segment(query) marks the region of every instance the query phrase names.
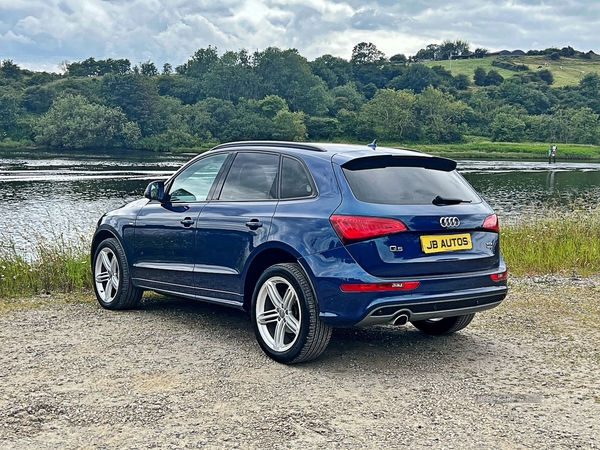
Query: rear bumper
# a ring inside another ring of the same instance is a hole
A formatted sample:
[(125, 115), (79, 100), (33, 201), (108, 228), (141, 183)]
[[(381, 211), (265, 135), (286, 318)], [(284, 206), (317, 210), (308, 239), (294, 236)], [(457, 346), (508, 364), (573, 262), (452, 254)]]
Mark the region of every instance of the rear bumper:
[[(499, 305), (506, 296), (508, 291), (506, 280), (498, 282), (493, 281), (490, 275), (507, 270), (501, 258), (499, 266), (493, 270), (472, 273), (391, 279), (381, 279), (368, 274), (351, 257), (344, 257), (345, 250), (337, 249), (327, 255), (317, 254), (304, 258), (300, 261), (306, 269), (318, 299), (320, 320), (332, 326), (364, 326), (391, 323), (399, 316), (406, 315), (409, 321), (413, 321), (462, 315), (487, 310)], [(344, 283), (376, 283), (392, 282), (420, 281), (419, 286), (415, 290), (399, 291), (357, 292), (343, 292), (339, 286)]]
[(434, 299), (423, 298), (406, 303), (401, 302), (375, 308), (363, 319), (356, 325), (360, 326), (367, 326), (379, 324), (392, 324), (400, 315), (405, 315), (408, 321), (429, 320), (427, 319), (464, 315), (478, 312), (493, 308), (499, 305), (506, 296), (507, 292), (506, 285), (488, 292), (470, 295), (466, 293), (458, 297), (452, 296), (452, 298), (444, 299), (438, 296)]

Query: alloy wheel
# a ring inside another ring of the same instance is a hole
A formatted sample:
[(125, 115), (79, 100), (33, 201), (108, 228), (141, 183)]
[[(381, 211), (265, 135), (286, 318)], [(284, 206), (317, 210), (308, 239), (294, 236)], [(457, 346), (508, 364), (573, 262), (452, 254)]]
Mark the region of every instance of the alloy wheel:
[(120, 277), (120, 271), (118, 259), (114, 252), (109, 248), (105, 246), (98, 254), (95, 262), (94, 279), (97, 292), (102, 300), (106, 303), (110, 303), (114, 300), (118, 293)]
[(302, 317), (300, 303), (297, 292), (291, 284), (283, 277), (275, 276), (265, 281), (257, 295), (256, 304), (256, 323), (260, 334), (265, 344), (272, 350), (276, 352), (284, 352), (290, 349), (296, 342), (300, 333)]

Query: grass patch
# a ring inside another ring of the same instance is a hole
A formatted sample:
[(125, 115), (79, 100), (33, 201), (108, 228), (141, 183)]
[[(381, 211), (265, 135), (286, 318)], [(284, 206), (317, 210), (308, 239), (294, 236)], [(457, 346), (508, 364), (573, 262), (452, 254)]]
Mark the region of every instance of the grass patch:
[(0, 236), (1, 240), (9, 245), (4, 245), (0, 251), (0, 300), (14, 297), (54, 293), (64, 293), (88, 291), (92, 289), (90, 268), (89, 247), (87, 240), (83, 237), (77, 242), (65, 241), (61, 236), (56, 240), (40, 239), (29, 255), (24, 256), (10, 237)]
[(19, 141), (15, 141), (9, 138), (4, 138), (6, 139), (0, 140), (0, 149), (18, 149), (33, 145), (33, 142), (25, 140)]
[(583, 275), (588, 275), (600, 272), (600, 208), (589, 210), (575, 208), (569, 212), (554, 210), (547, 210), (530, 214), (518, 222), (501, 226), (501, 245), (502, 253), (511, 273), (517, 276), (536, 274), (555, 273), (565, 274), (572, 273)]

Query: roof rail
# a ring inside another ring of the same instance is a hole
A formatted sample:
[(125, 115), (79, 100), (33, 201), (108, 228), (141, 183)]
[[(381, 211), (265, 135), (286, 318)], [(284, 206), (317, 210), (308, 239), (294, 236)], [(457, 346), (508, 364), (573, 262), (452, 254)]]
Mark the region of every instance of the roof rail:
[(327, 150), (318, 146), (304, 143), (281, 141), (241, 141), (237, 142), (232, 142), (221, 144), (211, 149), (213, 150), (240, 147), (270, 147), (287, 148), (321, 152), (326, 152)]

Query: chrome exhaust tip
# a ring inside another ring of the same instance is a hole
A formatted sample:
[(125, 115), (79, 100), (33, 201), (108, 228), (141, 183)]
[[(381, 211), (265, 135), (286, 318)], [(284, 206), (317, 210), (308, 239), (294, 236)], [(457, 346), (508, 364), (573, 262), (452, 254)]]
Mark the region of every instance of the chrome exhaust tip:
[(393, 325), (398, 326), (406, 325), (408, 323), (409, 319), (408, 315), (404, 314), (401, 314), (397, 316), (392, 322)]

